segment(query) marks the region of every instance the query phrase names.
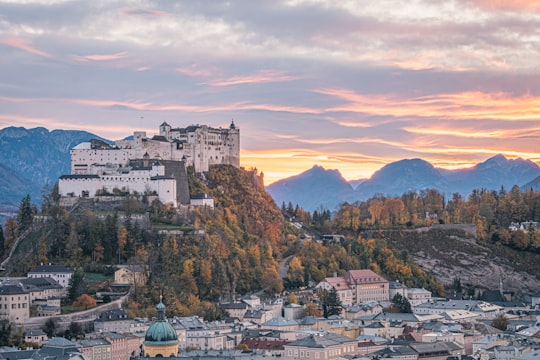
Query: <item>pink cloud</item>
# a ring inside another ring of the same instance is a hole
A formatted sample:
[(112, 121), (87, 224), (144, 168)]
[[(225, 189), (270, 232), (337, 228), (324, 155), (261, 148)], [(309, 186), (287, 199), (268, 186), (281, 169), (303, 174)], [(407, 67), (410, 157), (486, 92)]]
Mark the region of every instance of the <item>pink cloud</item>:
[(5, 37), (0, 39), (0, 44), (3, 44), (9, 46), (31, 53), (44, 57), (50, 58), (54, 57), (50, 54), (45, 52), (38, 49), (33, 46), (31, 40), (27, 39), (15, 37)]
[(84, 56), (75, 55), (74, 58), (78, 61), (86, 62), (87, 61), (111, 61), (120, 59), (124, 58), (128, 56), (128, 53), (124, 51), (125, 52), (121, 52), (112, 54), (104, 54), (82, 55)]
[(481, 8), (489, 10), (515, 11), (526, 11), (531, 10), (540, 9), (540, 3), (535, 0), (467, 0), (466, 3), (471, 3)]
[(281, 72), (272, 70), (263, 70), (251, 75), (233, 77), (226, 79), (217, 80), (209, 82), (209, 85), (214, 86), (227, 86), (243, 84), (261, 83), (290, 81), (299, 79), (297, 77), (285, 74)]

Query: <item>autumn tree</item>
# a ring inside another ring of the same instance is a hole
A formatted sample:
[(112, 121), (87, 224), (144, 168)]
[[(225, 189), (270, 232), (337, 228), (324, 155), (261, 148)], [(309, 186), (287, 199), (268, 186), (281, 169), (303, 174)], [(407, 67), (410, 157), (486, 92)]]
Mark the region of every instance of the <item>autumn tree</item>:
[(305, 306), (304, 311), (304, 316), (309, 316), (320, 317), (322, 316), (322, 312), (316, 304), (312, 302), (308, 302)]
[(8, 218), (5, 224), (5, 247), (6, 249), (10, 249), (14, 244), (17, 238), (17, 231), (18, 225), (15, 219), (13, 218)]
[(76, 298), (72, 305), (75, 308), (86, 309), (97, 306), (96, 305), (96, 301), (94, 298), (87, 294), (83, 294)]
[(492, 319), (491, 326), (503, 331), (506, 331), (509, 321), (505, 314), (501, 313), (502, 314), (498, 314), (493, 320)]

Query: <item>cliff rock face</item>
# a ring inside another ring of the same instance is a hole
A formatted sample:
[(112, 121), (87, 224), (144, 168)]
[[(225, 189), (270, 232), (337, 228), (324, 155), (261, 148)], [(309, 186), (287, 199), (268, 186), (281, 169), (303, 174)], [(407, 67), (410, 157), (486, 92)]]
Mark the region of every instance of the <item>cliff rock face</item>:
[(70, 173), (70, 149), (77, 144), (95, 138), (100, 138), (95, 135), (84, 131), (58, 130), (50, 131), (44, 128), (27, 129), (20, 127), (9, 127), (0, 130), (0, 207), (16, 206), (25, 195), (30, 194), (33, 203), (39, 205), (41, 201), (41, 194), (45, 187), (50, 188), (57, 182), (60, 175)]

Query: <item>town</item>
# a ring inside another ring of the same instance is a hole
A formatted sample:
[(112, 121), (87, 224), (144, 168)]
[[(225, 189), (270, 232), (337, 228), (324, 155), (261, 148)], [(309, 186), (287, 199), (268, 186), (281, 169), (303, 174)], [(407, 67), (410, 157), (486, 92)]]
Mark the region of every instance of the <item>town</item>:
[[(166, 298), (156, 304), (156, 318), (130, 318), (124, 308), (130, 292), (117, 292), (113, 301), (90, 309), (65, 315), (60, 314), (60, 301), (67, 296), (74, 270), (58, 265), (39, 265), (24, 278), (1, 279), (0, 301), (3, 305), (0, 318), (20, 332), (24, 344), (37, 349), (17, 349), (5, 347), (0, 351), (0, 356), (5, 359), (53, 356), (58, 359), (115, 360), (163, 357), (190, 358), (250, 358), (279, 357), (291, 359), (537, 359), (540, 354), (540, 292), (532, 295), (528, 303), (511, 300), (502, 288), (483, 293), (483, 300), (436, 298), (426, 289), (408, 288), (397, 282), (387, 280), (370, 270), (349, 270), (345, 275), (326, 278), (311, 289), (304, 289), (266, 301), (255, 295), (242, 296), (235, 301), (219, 304), (228, 316), (220, 321), (207, 321), (199, 316), (166, 318)], [(124, 290), (146, 281), (144, 269), (134, 266), (115, 266), (113, 285)], [(55, 337), (55, 333), (70, 332), (72, 338)], [(324, 307), (327, 313), (323, 316), (318, 307)]]

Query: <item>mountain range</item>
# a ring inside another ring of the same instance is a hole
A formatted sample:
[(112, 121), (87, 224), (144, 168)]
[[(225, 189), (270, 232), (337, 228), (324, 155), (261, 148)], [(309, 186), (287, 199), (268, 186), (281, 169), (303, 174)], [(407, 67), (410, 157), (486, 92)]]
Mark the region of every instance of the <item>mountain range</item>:
[(17, 208), (22, 198), (28, 194), (31, 198), (32, 204), (41, 205), (42, 191), (51, 187), (57, 182), (60, 175), (70, 174), (70, 149), (80, 143), (95, 138), (107, 141), (95, 135), (84, 131), (64, 130), (56, 130), (50, 131), (42, 127), (28, 129), (21, 127), (8, 127), (0, 130), (0, 218), (12, 215)]
[[(312, 168), (298, 175), (271, 184), (265, 188), (279, 205), (283, 202), (297, 204), (309, 211), (323, 208), (333, 210), (341, 203), (365, 200), (377, 194), (388, 196), (399, 196), (408, 191), (419, 191), (427, 189), (436, 189), (445, 194), (459, 193), (467, 197), (472, 190), (481, 188), (498, 190), (502, 187), (509, 189), (516, 184), (523, 189), (540, 190), (540, 166), (529, 160), (519, 159), (508, 159), (502, 155), (497, 155), (471, 168), (456, 170), (448, 170), (436, 168), (428, 162), (421, 159), (406, 159), (387, 164), (376, 172), (368, 179), (346, 181), (338, 170), (328, 170), (316, 165)], [(70, 130), (56, 130), (50, 131), (41, 127), (30, 129), (20, 127), (8, 127), (0, 130), (0, 202), (0, 223), (3, 217), (13, 215), (23, 197), (29, 194), (33, 203), (39, 206), (41, 202), (42, 191), (53, 186), (61, 175), (70, 173), (70, 149), (80, 143), (94, 138), (110, 142), (89, 132)]]
[(499, 154), (468, 169), (449, 170), (436, 168), (427, 161), (420, 159), (406, 159), (387, 164), (376, 172), (368, 179), (353, 180), (349, 182), (343, 178), (338, 170), (327, 170), (317, 165), (310, 169), (298, 175), (278, 181), (266, 187), (278, 205), (282, 202), (296, 204), (309, 211), (320, 209), (327, 209), (334, 210), (340, 203), (365, 200), (378, 194), (386, 196), (400, 196), (407, 192), (413, 191), (417, 192), (428, 189), (435, 189), (444, 194), (449, 195), (457, 192), (466, 197), (475, 189), (499, 190), (503, 187), (509, 189), (516, 185), (520, 186), (522, 190), (527, 189), (540, 190), (540, 166), (529, 160), (519, 159), (508, 159), (504, 156)]

